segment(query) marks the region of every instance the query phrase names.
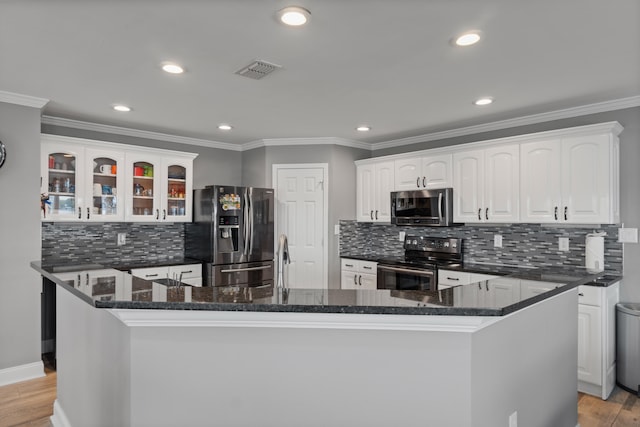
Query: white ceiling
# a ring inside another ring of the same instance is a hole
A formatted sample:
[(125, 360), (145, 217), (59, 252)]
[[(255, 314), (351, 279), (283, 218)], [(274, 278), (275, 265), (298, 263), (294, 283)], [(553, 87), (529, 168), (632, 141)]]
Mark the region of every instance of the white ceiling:
[[(640, 2), (636, 0), (213, 0), (38, 0), (0, 0), (0, 90), (49, 99), (44, 115), (235, 144), (270, 138), (332, 137), (374, 143), (640, 95)], [(311, 21), (303, 28), (287, 28), (275, 22), (276, 11), (293, 3), (311, 10)], [(233, 74), (256, 58), (282, 65), (282, 69), (258, 81)], [(470, 29), (482, 30), (483, 38), (476, 46), (464, 48), (454, 47), (449, 42), (454, 35)], [(188, 68), (186, 73), (177, 77), (160, 71), (162, 61), (176, 61)], [(475, 107), (471, 101), (486, 94), (496, 99), (491, 106)], [(134, 109), (129, 113), (117, 113), (110, 108), (114, 103), (125, 103)], [(356, 125), (367, 123), (374, 129), (366, 135), (355, 131)], [(232, 132), (222, 132), (215, 127), (222, 122), (234, 125)]]

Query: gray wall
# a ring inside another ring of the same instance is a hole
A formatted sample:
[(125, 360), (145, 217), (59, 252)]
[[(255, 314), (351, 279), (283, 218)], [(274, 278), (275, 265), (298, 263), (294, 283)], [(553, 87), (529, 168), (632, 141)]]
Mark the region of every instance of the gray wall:
[(0, 200), (2, 200), (2, 212), (0, 218), (0, 298), (0, 370), (7, 368), (38, 362), (41, 358), (40, 327), (40, 293), (42, 288), (40, 276), (29, 266), (29, 262), (40, 259), (40, 216), (39, 212), (40, 140), (40, 109), (14, 105), (0, 102), (0, 139), (7, 147), (7, 161), (0, 170)]
[[(510, 136), (585, 125), (613, 121), (617, 121), (625, 128), (620, 135), (621, 146), (620, 151), (620, 172), (621, 222), (627, 227), (640, 228), (640, 192), (638, 188), (640, 181), (640, 128), (640, 107), (631, 108), (530, 125), (429, 142), (415, 144), (389, 149), (377, 150), (373, 153), (374, 157), (466, 143)], [(640, 302), (640, 244), (624, 244), (624, 278), (621, 290), (621, 301)]]
[(356, 172), (354, 161), (369, 157), (370, 151), (335, 145), (306, 145), (302, 146), (285, 146), (263, 147), (243, 152), (243, 185), (251, 186), (272, 187), (272, 164), (320, 163), (327, 163), (329, 176), (328, 199), (328, 279), (330, 288), (339, 288), (340, 282), (339, 241), (338, 236), (334, 235), (334, 225), (339, 224), (340, 219), (354, 219), (356, 210), (355, 200), (356, 188), (355, 178)]
[(42, 133), (106, 141), (125, 144), (197, 153), (198, 157), (194, 161), (194, 170), (193, 181), (194, 189), (203, 187), (210, 184), (230, 184), (239, 183), (242, 178), (242, 156), (240, 151), (233, 151), (194, 145), (190, 145), (121, 135), (90, 131), (44, 124), (42, 128)]

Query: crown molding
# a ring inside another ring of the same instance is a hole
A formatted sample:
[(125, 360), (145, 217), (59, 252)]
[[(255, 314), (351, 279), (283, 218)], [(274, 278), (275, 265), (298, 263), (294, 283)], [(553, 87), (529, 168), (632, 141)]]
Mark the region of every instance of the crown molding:
[(239, 145), (215, 141), (186, 137), (156, 132), (135, 129), (116, 126), (99, 124), (70, 119), (61, 118), (49, 116), (42, 116), (42, 124), (99, 132), (149, 139), (158, 140), (187, 145), (191, 145), (235, 151), (242, 151), (242, 147)]
[(550, 121), (610, 111), (636, 107), (640, 106), (640, 95), (631, 97), (597, 103), (554, 111), (493, 122), (433, 133), (376, 143), (371, 144), (371, 151), (383, 149), (456, 137), (498, 130), (513, 127), (535, 124)]
[(47, 99), (41, 98), (9, 92), (4, 91), (0, 91), (0, 102), (8, 103), (41, 109), (50, 101)]
[(248, 143), (242, 144), (242, 151), (246, 151), (262, 147), (281, 146), (321, 145), (338, 145), (368, 150), (371, 150), (371, 144), (359, 141), (351, 140), (335, 137), (307, 137), (303, 138), (281, 138), (263, 139), (252, 141)]

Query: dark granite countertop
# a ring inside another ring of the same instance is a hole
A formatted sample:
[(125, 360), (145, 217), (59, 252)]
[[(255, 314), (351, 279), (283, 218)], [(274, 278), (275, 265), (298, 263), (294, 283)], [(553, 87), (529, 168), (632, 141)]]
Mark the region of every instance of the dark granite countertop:
[[(131, 276), (128, 272), (95, 264), (71, 266), (44, 266), (39, 262), (31, 262), (32, 267), (45, 277), (97, 308), (233, 311), (335, 313), (421, 315), (482, 316), (500, 316), (508, 314), (568, 290), (595, 281), (599, 276), (575, 271), (553, 271), (537, 269), (489, 280), (432, 292), (428, 291), (284, 289), (268, 287), (260, 288), (171, 286)], [(503, 293), (511, 278), (516, 284), (522, 278), (538, 281), (545, 291), (532, 296), (522, 295), (518, 292)]]
[[(567, 277), (567, 270), (571, 270), (572, 276), (579, 275), (587, 275), (594, 277), (586, 283), (581, 283), (589, 286), (606, 287), (614, 284), (621, 280), (623, 276), (613, 273), (607, 271), (594, 274), (588, 271), (583, 267), (565, 267), (543, 266), (535, 268), (527, 268), (497, 264), (462, 263), (457, 265), (441, 267), (442, 269), (475, 273), (515, 277), (522, 279), (535, 280), (545, 280), (544, 277), (556, 276), (560, 278)], [(384, 260), (393, 259), (393, 256), (376, 255), (370, 254), (366, 255), (348, 254), (341, 254), (341, 258), (347, 258), (367, 261), (380, 262)]]

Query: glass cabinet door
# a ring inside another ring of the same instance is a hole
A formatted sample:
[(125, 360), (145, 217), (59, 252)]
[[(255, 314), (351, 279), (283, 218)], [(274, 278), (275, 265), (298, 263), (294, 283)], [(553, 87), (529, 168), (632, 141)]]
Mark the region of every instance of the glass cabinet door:
[(81, 201), (78, 195), (78, 189), (76, 185), (80, 183), (78, 171), (78, 167), (82, 159), (79, 158), (79, 153), (72, 150), (68, 150), (58, 147), (59, 148), (49, 150), (43, 158), (46, 163), (44, 168), (42, 188), (42, 193), (47, 195), (48, 199), (42, 200), (41, 206), (42, 210), (41, 214), (44, 219), (57, 220), (80, 220), (81, 215), (80, 208)]
[(147, 161), (136, 161), (131, 164), (131, 173), (133, 178), (131, 191), (132, 197), (132, 205), (131, 214), (135, 220), (156, 220), (160, 219), (160, 213), (155, 202), (157, 190), (155, 183), (155, 175), (158, 169), (156, 166), (157, 162), (153, 160)]
[(170, 221), (177, 220), (186, 216), (186, 176), (187, 168), (183, 166), (174, 164), (167, 167), (167, 186), (168, 190), (167, 195), (167, 219)]
[(87, 219), (98, 221), (109, 221), (122, 220), (124, 216), (122, 199), (124, 197), (122, 185), (123, 179), (122, 180), (123, 173), (119, 170), (124, 167), (124, 156), (120, 156), (115, 153), (105, 152), (95, 152), (87, 150), (88, 166), (89, 169), (88, 174), (90, 186), (87, 190), (90, 194), (87, 195), (87, 200), (91, 200), (84, 214)]

